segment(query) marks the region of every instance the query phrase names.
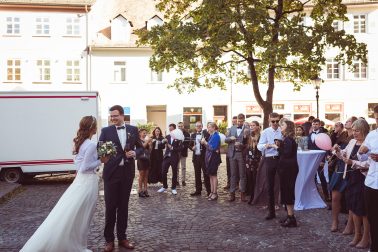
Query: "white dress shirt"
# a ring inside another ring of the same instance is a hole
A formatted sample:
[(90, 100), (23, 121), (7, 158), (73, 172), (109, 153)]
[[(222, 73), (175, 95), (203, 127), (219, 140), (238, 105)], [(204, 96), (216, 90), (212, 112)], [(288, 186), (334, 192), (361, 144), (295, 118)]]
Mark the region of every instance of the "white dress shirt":
[(196, 133), (195, 150), (195, 155), (200, 155), (201, 153), (201, 142), (200, 144), (202, 137), (202, 133), (198, 134), (199, 133)]
[[(365, 185), (373, 189), (378, 189), (378, 162), (376, 162), (370, 158), (369, 159), (369, 168), (365, 181)], [(378, 154), (378, 129), (375, 130), (370, 132), (367, 136), (365, 140), (364, 145), (368, 148), (370, 153), (377, 154)]]
[(78, 154), (75, 156), (74, 161), (76, 168), (77, 166), (77, 171), (80, 173), (95, 173), (96, 168), (100, 166), (102, 162), (98, 159), (97, 148), (97, 144), (89, 139), (86, 139), (80, 147), (79, 150)]
[[(126, 141), (127, 140), (126, 136), (126, 125), (122, 125), (125, 127), (124, 129), (117, 129), (117, 127), (122, 127), (120, 126), (116, 126), (116, 128), (118, 136), (119, 139), (123, 150), (125, 149)], [(120, 164), (119, 162), (119, 165), (123, 165), (124, 163), (124, 161), (122, 157)]]
[(319, 132), (319, 130), (315, 131), (314, 130), (311, 134), (311, 140), (313, 144), (315, 141), (316, 134), (320, 133)]
[(271, 127), (267, 128), (262, 132), (257, 148), (263, 153), (265, 153), (265, 155), (263, 156), (267, 157), (278, 156), (278, 151), (274, 148), (266, 148), (265, 145), (268, 144), (275, 144), (274, 140), (277, 139), (282, 140), (282, 136), (281, 129), (279, 128), (276, 130), (275, 130)]

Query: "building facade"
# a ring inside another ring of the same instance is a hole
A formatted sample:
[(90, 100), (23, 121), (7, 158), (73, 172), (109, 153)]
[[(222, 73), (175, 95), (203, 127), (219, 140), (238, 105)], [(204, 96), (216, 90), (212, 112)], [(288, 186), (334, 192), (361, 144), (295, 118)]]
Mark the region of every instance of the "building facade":
[[(72, 1), (73, 6), (61, 5), (39, 5), (31, 8), (29, 4), (0, 4), (1, 31), (0, 38), (0, 90), (14, 90), (18, 88), (29, 90), (88, 90), (99, 91), (101, 99), (101, 117), (105, 126), (108, 122), (108, 108), (117, 103), (125, 108), (126, 120), (132, 124), (153, 122), (165, 130), (168, 124), (183, 121), (187, 128), (193, 128), (195, 121), (228, 121), (234, 115), (241, 113), (251, 116), (262, 116), (262, 110), (255, 100), (251, 85), (238, 84), (232, 79), (228, 79), (227, 90), (213, 89), (200, 89), (190, 94), (179, 94), (176, 90), (166, 88), (177, 76), (173, 71), (158, 73), (152, 71), (149, 66), (149, 60), (152, 54), (151, 48), (136, 46), (137, 37), (132, 31), (143, 28), (148, 29), (164, 22), (163, 15), (155, 9), (155, 2), (148, 0), (97, 0), (94, 4), (89, 1)], [(348, 6), (348, 22), (333, 24), (340, 29), (344, 29), (355, 36), (358, 41), (366, 43), (368, 48), (368, 65), (355, 61), (356, 69), (353, 73), (345, 67), (334, 61), (335, 52), (331, 50), (327, 51), (327, 62), (320, 77), (324, 80), (319, 89), (319, 117), (333, 121), (343, 120), (352, 115), (369, 117), (373, 107), (378, 104), (377, 87), (377, 72), (378, 48), (375, 43), (378, 38), (378, 1), (351, 0), (343, 2)], [(305, 85), (300, 92), (294, 92), (292, 84), (282, 81), (277, 81), (274, 93), (274, 110), (293, 120), (317, 114), (316, 91), (312, 85)], [(261, 86), (261, 94), (265, 93), (265, 87)], [(312, 22), (308, 19), (303, 22)]]

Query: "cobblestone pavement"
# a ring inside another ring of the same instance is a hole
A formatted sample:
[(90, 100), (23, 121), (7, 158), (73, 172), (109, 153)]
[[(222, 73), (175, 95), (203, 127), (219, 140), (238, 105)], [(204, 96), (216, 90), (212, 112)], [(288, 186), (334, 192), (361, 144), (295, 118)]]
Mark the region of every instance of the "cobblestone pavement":
[[(174, 196), (169, 192), (161, 194), (156, 193), (158, 186), (149, 186), (150, 198), (140, 198), (134, 193), (137, 186), (137, 180), (134, 181), (133, 192), (130, 202), (128, 238), (135, 243), (136, 247), (135, 251), (299, 251), (358, 251), (346, 245), (352, 240), (352, 236), (344, 236), (340, 233), (333, 233), (329, 232), (331, 219), (330, 211), (323, 209), (300, 211), (296, 213), (300, 227), (288, 229), (280, 227), (278, 222), (279, 218), (272, 221), (264, 221), (265, 211), (261, 207), (251, 206), (245, 203), (237, 202), (231, 203), (227, 202), (227, 194), (224, 190), (220, 189), (220, 196), (217, 202), (207, 201), (204, 191), (202, 197), (189, 197), (194, 188), (194, 173), (189, 157), (187, 163), (187, 186), (178, 188), (178, 195)], [(18, 251), (46, 217), (57, 201), (73, 179), (73, 175), (60, 177), (38, 178), (23, 186), (22, 191), (0, 205), (0, 251)], [(104, 219), (104, 200), (101, 191), (89, 238), (88, 247), (94, 251), (102, 251), (104, 243), (103, 235)], [(218, 188), (225, 186), (225, 161), (219, 169), (220, 184)], [(285, 215), (283, 210), (278, 210), (278, 218)], [(340, 223), (344, 223), (346, 216), (342, 214)], [(115, 251), (127, 251), (122, 248)]]

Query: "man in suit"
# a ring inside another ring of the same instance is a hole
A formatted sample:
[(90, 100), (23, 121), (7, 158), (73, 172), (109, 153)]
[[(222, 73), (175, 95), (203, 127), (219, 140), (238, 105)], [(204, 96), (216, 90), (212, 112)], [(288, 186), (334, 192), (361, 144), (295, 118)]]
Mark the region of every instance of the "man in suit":
[[(249, 128), (248, 124), (244, 124), (245, 120), (244, 114), (238, 114), (237, 125), (231, 127), (225, 141), (229, 146), (228, 150), (228, 154), (230, 162), (231, 180), (230, 194), (229, 201), (235, 201), (235, 192), (240, 179), (240, 192), (241, 201), (245, 202), (247, 201), (245, 193), (246, 191), (246, 170), (245, 161), (243, 153), (245, 148), (247, 144), (249, 132)], [(237, 178), (239, 174), (239, 179)]]
[(127, 239), (126, 233), (128, 216), (128, 207), (129, 199), (135, 173), (135, 163), (134, 159), (137, 154), (141, 154), (143, 150), (138, 141), (139, 137), (137, 128), (133, 126), (124, 124), (124, 110), (120, 105), (116, 105), (110, 108), (110, 116), (111, 120), (114, 125), (102, 128), (99, 140), (101, 142), (111, 141), (115, 144), (117, 151), (116, 156), (111, 158), (104, 166), (103, 174), (105, 201), (105, 226), (104, 233), (106, 244), (104, 251), (110, 252), (114, 250), (114, 227), (116, 223), (117, 238), (119, 246), (129, 249), (135, 248)]
[[(320, 120), (316, 118), (312, 122), (312, 130), (308, 136), (308, 149), (311, 150), (320, 150), (320, 149), (315, 143), (315, 139), (317, 134), (321, 133), (325, 133), (323, 129), (321, 128), (321, 124)], [(321, 182), (322, 190), (326, 201), (329, 201), (330, 199), (327, 182), (325, 177), (324, 174), (323, 167), (324, 169), (324, 162), (322, 162), (318, 168), (318, 175)], [(316, 177), (315, 180), (316, 182)]]
[[(232, 150), (230, 150), (231, 146), (229, 144), (227, 148), (226, 158), (227, 180), (227, 185), (222, 189), (228, 190), (230, 189), (231, 181), (230, 161), (230, 157), (229, 157), (228, 153), (232, 153)], [(232, 126), (238, 125), (237, 124), (237, 116), (233, 116), (232, 121)], [(228, 128), (226, 134), (227, 136), (230, 129), (230, 128)]]
[(180, 172), (179, 171), (181, 166), (182, 178), (181, 177), (182, 186), (186, 186), (186, 161), (188, 154), (188, 150), (190, 139), (190, 135), (184, 128), (184, 124), (183, 122), (179, 122), (178, 125), (178, 129), (180, 129), (182, 131), (185, 138), (182, 144), (183, 144), (182, 149), (180, 153), (180, 157), (179, 166), (177, 172), (177, 176), (178, 182), (177, 180), (177, 185), (179, 185), (179, 176)]
[(200, 142), (203, 137), (207, 142), (210, 136), (206, 130), (202, 130), (204, 125), (199, 120), (196, 124), (195, 132), (191, 134), (190, 139), (191, 139), (189, 147), (193, 152), (192, 160), (194, 168), (195, 176), (195, 191), (189, 195), (194, 196), (201, 196), (202, 187), (201, 170), (203, 175), (206, 189), (208, 196), (211, 192), (210, 179), (206, 173), (205, 166), (205, 161), (206, 147)]
[[(164, 192), (168, 189), (167, 176), (168, 171), (170, 166), (172, 167), (172, 182), (171, 186), (172, 192), (173, 195), (177, 195), (177, 189), (176, 191), (177, 181), (177, 171), (180, 155), (180, 153), (182, 149), (182, 141), (177, 139), (175, 139), (170, 135), (169, 135), (163, 140), (166, 145), (166, 150), (163, 158), (162, 169), (162, 173), (163, 187), (158, 190), (159, 194)], [(170, 132), (175, 129), (176, 129), (176, 125), (174, 124), (170, 124), (169, 126), (169, 130)]]

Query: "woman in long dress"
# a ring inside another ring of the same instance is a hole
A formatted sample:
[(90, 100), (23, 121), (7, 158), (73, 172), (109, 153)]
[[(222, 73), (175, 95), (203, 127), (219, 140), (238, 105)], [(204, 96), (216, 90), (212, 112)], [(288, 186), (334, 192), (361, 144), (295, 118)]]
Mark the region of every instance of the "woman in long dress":
[(98, 158), (96, 143), (90, 140), (97, 130), (97, 125), (96, 120), (92, 115), (81, 118), (80, 127), (74, 140), (74, 153), (77, 154), (74, 160), (77, 170), (76, 178), (64, 193), (45, 220), (20, 251), (25, 252), (48, 252), (52, 251), (67, 252), (74, 252), (91, 251), (87, 249), (87, 239), (90, 225), (95, 209), (98, 193), (98, 177), (94, 170), (103, 162), (106, 163), (110, 157), (102, 157), (100, 161)]
[(164, 138), (161, 129), (157, 126), (152, 133), (152, 144), (150, 160), (151, 160), (151, 167), (148, 178), (148, 183), (150, 183), (154, 184), (160, 182), (162, 183), (162, 173), (163, 151), (164, 147), (165, 149), (165, 144), (163, 143), (162, 142)]

